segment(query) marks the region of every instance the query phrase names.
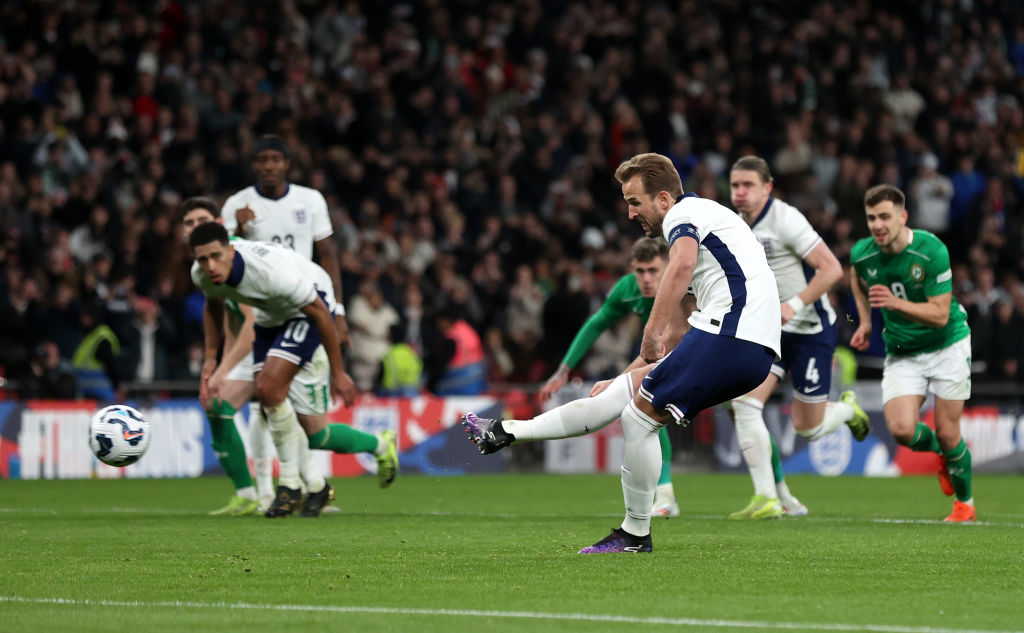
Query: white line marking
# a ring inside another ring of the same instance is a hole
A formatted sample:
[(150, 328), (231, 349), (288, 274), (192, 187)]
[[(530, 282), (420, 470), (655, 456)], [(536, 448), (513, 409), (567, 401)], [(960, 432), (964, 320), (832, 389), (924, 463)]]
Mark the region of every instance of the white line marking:
[(403, 608), (389, 607), (283, 604), (257, 604), (241, 602), (141, 601), (127, 601), (57, 598), (29, 598), (17, 596), (0, 596), (0, 603), (40, 604), (70, 606), (124, 607), (249, 610), (327, 613), (360, 613), (390, 615), (424, 615), (462, 617), (480, 617), (568, 621), (611, 622), (634, 624), (666, 625), (684, 627), (699, 627), (834, 631), (871, 631), (879, 633), (1024, 633), (1024, 631), (1009, 631), (985, 629), (960, 629), (940, 627), (827, 623), (771, 622), (709, 619), (623, 616), (607, 614), (557, 613), (517, 611)]
[[(620, 518), (622, 513), (589, 513), (573, 514), (547, 513), (526, 515), (513, 513), (488, 513), (429, 511), (427, 512), (353, 512), (348, 516), (375, 516), (413, 517), (422, 516), (463, 518), (518, 518), (557, 519)], [(61, 511), (43, 508), (0, 507), (0, 513), (32, 513), (56, 515), (61, 514), (113, 514), (117, 513), (132, 514), (207, 515), (207, 511), (163, 508), (136, 508), (124, 507), (102, 508), (86, 508), (70, 511)], [(877, 517), (783, 517), (783, 523), (869, 523), (949, 526), (942, 519), (912, 519)], [(976, 521), (956, 525), (965, 525), (1024, 529), (1024, 523), (1009, 521)], [(688, 521), (724, 521), (727, 515), (694, 514), (677, 517), (673, 521), (679, 524)], [(1019, 514), (999, 515), (1011, 519), (1016, 518)], [(660, 522), (660, 518), (654, 518), (654, 522)]]

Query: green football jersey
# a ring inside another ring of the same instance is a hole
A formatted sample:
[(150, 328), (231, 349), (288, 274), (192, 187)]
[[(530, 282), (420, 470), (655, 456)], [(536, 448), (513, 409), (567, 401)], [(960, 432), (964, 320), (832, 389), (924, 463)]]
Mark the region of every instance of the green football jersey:
[(645, 298), (640, 291), (635, 275), (629, 272), (615, 284), (599, 311), (590, 317), (574, 338), (562, 362), (570, 368), (575, 368), (601, 334), (612, 326), (621, 318), (631, 312), (640, 317), (642, 323), (647, 323), (655, 298)]
[[(858, 241), (851, 251), (851, 260), (859, 278), (867, 288), (879, 284), (889, 287), (894, 296), (918, 303), (927, 302), (928, 298), (952, 291), (952, 277), (948, 249), (936, 236), (925, 230), (913, 229), (911, 242), (902, 252), (892, 255), (882, 252), (871, 236)], [(951, 297), (948, 321), (944, 327), (935, 328), (913, 321), (894, 311), (882, 309), (884, 326), (883, 337), (887, 355), (912, 355), (944, 349), (970, 335), (965, 311), (955, 297)]]

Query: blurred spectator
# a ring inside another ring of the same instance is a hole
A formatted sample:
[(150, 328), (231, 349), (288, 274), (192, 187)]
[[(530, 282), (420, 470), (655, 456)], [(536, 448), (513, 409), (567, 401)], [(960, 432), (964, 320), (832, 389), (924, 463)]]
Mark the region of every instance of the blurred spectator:
[(1020, 377), (1022, 365), (1024, 361), (1024, 323), (1014, 308), (1013, 302), (1006, 300), (1001, 300), (995, 304), (992, 328), (998, 334), (993, 341), (992, 352), (989, 362), (990, 371), (1000, 378), (1012, 379), (1016, 380)]
[(80, 322), (84, 337), (71, 358), (80, 393), (83, 397), (96, 399), (107, 403), (115, 401), (119, 380), (117, 357), (121, 351), (120, 342), (112, 329), (104, 323), (101, 308), (88, 304), (84, 304), (79, 314)]
[(483, 345), (478, 334), (458, 313), (455, 309), (449, 306), (444, 308), (434, 316), (434, 333), (425, 364), (428, 369), (428, 386), (433, 393), (443, 396), (464, 395), (478, 395), (486, 389), (486, 381), (487, 371)]
[(358, 294), (351, 298), (347, 312), (347, 318), (351, 333), (352, 348), (350, 356), (351, 362), (348, 371), (359, 388), (364, 391), (370, 391), (375, 383), (382, 359), (390, 348), (389, 329), (401, 320), (396, 310), (386, 302), (377, 284), (372, 279), (366, 279), (360, 285)]
[(30, 371), (25, 380), (26, 384), (21, 391), (21, 395), (26, 398), (45, 399), (71, 399), (76, 397), (77, 388), (74, 372), (69, 362), (61, 358), (57, 345), (52, 341), (45, 340), (35, 348), (30, 364)]
[(954, 187), (950, 179), (938, 172), (938, 159), (933, 153), (927, 153), (921, 157), (917, 176), (911, 186), (909, 193), (911, 207), (910, 222), (912, 227), (925, 229), (946, 239), (946, 233), (950, 225), (950, 203), (954, 194)]
[(406, 341), (405, 335), (406, 331), (404, 323), (396, 322), (389, 330), (389, 348), (382, 358), (376, 395), (388, 397), (411, 397), (419, 395), (422, 387), (423, 367), (422, 361), (417, 353)]
[(543, 337), (541, 319), (546, 298), (542, 289), (535, 281), (532, 269), (524, 264), (516, 267), (516, 280), (510, 290), (507, 329), (508, 336), (512, 341), (521, 345), (528, 339), (536, 341)]

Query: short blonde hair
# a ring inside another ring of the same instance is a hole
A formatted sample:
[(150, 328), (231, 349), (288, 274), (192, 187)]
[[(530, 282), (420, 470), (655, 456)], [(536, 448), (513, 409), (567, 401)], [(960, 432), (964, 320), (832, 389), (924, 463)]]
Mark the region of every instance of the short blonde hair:
[(655, 153), (643, 153), (635, 156), (621, 163), (616, 170), (615, 176), (619, 183), (624, 183), (639, 174), (646, 193), (652, 197), (664, 190), (674, 197), (682, 195), (683, 189), (680, 177), (670, 159), (665, 156)]

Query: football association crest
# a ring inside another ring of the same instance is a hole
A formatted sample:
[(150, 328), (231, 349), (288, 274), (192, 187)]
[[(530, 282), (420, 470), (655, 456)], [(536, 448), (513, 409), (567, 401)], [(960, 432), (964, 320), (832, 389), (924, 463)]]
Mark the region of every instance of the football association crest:
[(294, 211), (296, 221), (298, 224), (302, 224), (306, 223), (307, 214), (305, 209), (298, 209)]
[(916, 263), (911, 266), (910, 271), (910, 275), (911, 279), (915, 282), (920, 282), (924, 280), (925, 274), (923, 267), (919, 264)]

